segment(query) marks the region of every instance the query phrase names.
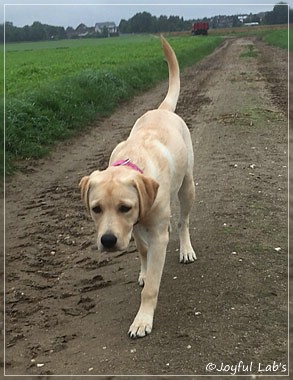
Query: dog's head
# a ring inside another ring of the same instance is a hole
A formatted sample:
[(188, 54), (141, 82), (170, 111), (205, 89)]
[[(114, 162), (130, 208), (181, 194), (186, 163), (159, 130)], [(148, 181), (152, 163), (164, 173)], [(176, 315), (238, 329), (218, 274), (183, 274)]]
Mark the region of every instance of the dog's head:
[(130, 241), (133, 227), (137, 222), (142, 220), (146, 217), (153, 205), (158, 191), (159, 184), (153, 179), (137, 172), (124, 167), (111, 167), (103, 171), (94, 171), (90, 176), (86, 176), (82, 178), (79, 185), (81, 190), (81, 197), (85, 204), (87, 209), (95, 224), (97, 232), (97, 243), (99, 251), (106, 251), (123, 250), (127, 248)]

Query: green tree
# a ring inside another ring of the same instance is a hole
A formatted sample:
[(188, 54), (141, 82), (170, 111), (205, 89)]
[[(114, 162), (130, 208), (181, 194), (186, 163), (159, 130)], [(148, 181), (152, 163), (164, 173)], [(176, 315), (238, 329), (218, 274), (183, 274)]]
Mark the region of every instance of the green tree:
[[(288, 22), (288, 4), (283, 2), (280, 2), (274, 6), (273, 11), (269, 12), (267, 12), (264, 19), (264, 23), (267, 24), (287, 24)], [(290, 15), (292, 11), (293, 10), (290, 10)]]
[(151, 28), (153, 23), (151, 14), (147, 12), (141, 12), (143, 13), (138, 13), (133, 17), (130, 19), (131, 31), (134, 33), (145, 33), (152, 32)]
[(277, 24), (281, 24), (288, 23), (288, 4), (282, 2), (274, 6), (273, 11), (275, 19), (275, 23)]
[(44, 26), (39, 22), (38, 23), (37, 21), (33, 23), (31, 27), (31, 37), (33, 41), (37, 41), (44, 40), (48, 39), (46, 33)]
[(0, 24), (0, 43), (4, 43), (4, 24)]
[(190, 30), (192, 24), (191, 20), (184, 21), (183, 17), (175, 16), (168, 16), (162, 15), (159, 17), (153, 16), (147, 12), (141, 12), (143, 13), (138, 13), (128, 20), (122, 19), (119, 25), (119, 31), (122, 33), (154, 33), (174, 31)]
[(120, 23), (119, 24), (119, 31), (122, 33), (130, 33), (129, 26), (128, 20), (127, 22), (125, 19), (121, 19)]

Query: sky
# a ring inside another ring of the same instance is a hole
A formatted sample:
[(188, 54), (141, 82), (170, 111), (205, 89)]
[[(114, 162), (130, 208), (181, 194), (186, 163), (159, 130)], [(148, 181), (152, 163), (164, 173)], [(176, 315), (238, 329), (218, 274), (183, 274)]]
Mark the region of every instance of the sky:
[[(171, 15), (182, 17), (187, 20), (213, 16), (218, 15), (229, 15), (247, 13), (255, 13), (272, 10), (274, 6), (279, 0), (275, 1), (269, 0), (245, 0), (234, 1), (228, 0), (201, 0), (195, 1), (189, 0), (181, 2), (177, 0), (150, 0), (152, 1), (126, 0), (122, 1), (116, 0), (107, 1), (99, 0), (63, 0), (59, 1), (55, 0), (1, 0), (2, 12), (1, 17), (3, 21), (9, 21), (18, 26), (31, 25), (34, 21), (57, 26), (71, 26), (76, 28), (81, 22), (88, 26), (94, 26), (96, 22), (114, 21), (118, 26), (122, 18), (127, 20), (137, 13), (145, 11), (157, 16), (164, 15), (170, 16)], [(293, 6), (293, 0), (286, 1), (292, 9)]]

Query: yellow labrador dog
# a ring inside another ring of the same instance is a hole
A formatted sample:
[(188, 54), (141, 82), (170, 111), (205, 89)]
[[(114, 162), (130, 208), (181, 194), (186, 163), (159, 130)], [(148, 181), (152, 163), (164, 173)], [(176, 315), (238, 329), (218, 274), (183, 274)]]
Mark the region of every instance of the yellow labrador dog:
[(180, 262), (187, 263), (192, 262), (197, 258), (190, 242), (189, 227), (189, 214), (195, 197), (193, 177), (193, 149), (189, 131), (184, 121), (174, 113), (179, 95), (180, 87), (179, 68), (176, 56), (168, 42), (162, 37), (163, 50), (168, 63), (169, 71), (169, 87), (167, 95), (158, 109), (149, 111), (137, 120), (127, 140), (120, 143), (112, 152), (108, 169), (101, 171), (97, 170), (81, 179), (80, 184), (82, 198), (95, 224), (97, 232), (97, 244), (100, 251), (126, 250), (133, 234), (141, 260), (141, 269), (138, 281), (143, 288), (141, 295), (141, 304), (138, 312), (129, 330), (129, 336), (133, 338), (144, 337), (152, 331), (154, 311), (156, 307), (159, 289), (169, 237), (169, 229), (171, 212), (170, 207), (171, 200), (178, 195), (180, 206), (179, 234), (180, 240)]

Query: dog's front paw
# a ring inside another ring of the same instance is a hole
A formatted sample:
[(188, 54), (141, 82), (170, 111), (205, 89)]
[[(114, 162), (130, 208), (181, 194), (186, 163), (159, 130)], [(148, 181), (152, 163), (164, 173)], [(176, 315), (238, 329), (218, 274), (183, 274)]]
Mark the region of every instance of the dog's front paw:
[(151, 333), (152, 329), (153, 320), (153, 316), (146, 314), (139, 313), (134, 320), (133, 324), (131, 325), (129, 330), (128, 333), (129, 337), (134, 339), (143, 337)]
[(180, 259), (179, 257), (180, 263), (184, 263), (187, 264), (193, 262), (197, 259), (195, 252), (192, 250), (193, 251), (185, 252), (180, 252)]

